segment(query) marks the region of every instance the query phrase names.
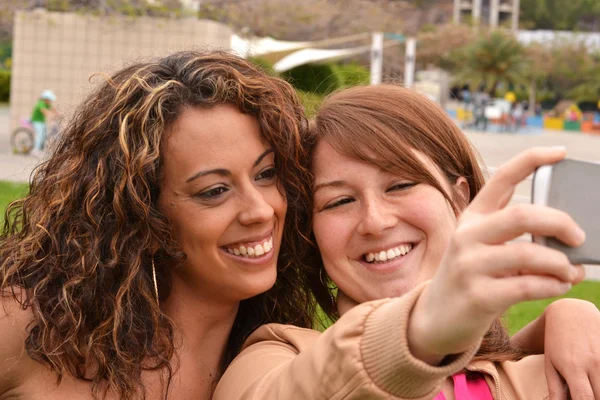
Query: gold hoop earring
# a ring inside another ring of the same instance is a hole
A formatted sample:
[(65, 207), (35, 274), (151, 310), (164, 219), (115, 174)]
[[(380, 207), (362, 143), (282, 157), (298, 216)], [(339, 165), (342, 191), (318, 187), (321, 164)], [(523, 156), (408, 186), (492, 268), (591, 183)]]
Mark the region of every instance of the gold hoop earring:
[(329, 288), (326, 282), (324, 281), (322, 273), (323, 272), (323, 268), (320, 268), (319, 271), (319, 275), (320, 281), (322, 284), (324, 286), (328, 288)]
[(325, 288), (326, 288), (329, 295), (330, 301), (333, 307), (336, 305), (335, 298), (332, 292), (335, 288), (335, 286), (333, 287), (331, 287), (324, 281), (322, 273), (324, 269), (325, 268), (321, 268), (319, 271), (319, 273), (320, 281)]
[(155, 266), (154, 257), (152, 257), (152, 262), (151, 260), (152, 268), (153, 279), (155, 294), (158, 307), (159, 305), (160, 307), (159, 299), (158, 288), (157, 283), (156, 270)]

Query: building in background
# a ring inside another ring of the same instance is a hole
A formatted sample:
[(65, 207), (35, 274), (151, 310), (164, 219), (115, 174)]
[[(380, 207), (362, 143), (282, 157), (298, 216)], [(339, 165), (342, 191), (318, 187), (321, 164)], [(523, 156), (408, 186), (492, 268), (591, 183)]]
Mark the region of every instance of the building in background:
[(453, 19), (455, 23), (460, 23), (465, 20), (471, 20), (474, 26), (486, 25), (494, 29), (508, 21), (512, 31), (517, 31), (519, 22), (519, 14), (520, 0), (454, 0), (454, 12)]
[(15, 15), (12, 55), (12, 72), (10, 98), (11, 129), (16, 128), (21, 118), (28, 117), (34, 104), (45, 89), (52, 89), (57, 96), (56, 107), (67, 117), (89, 92), (108, 75), (129, 63), (166, 55), (178, 50), (199, 49), (213, 49), (230, 50), (233, 32), (231, 28), (218, 22), (193, 18), (165, 18), (87, 15), (76, 13), (50, 12), (42, 9), (31, 11), (18, 11)]

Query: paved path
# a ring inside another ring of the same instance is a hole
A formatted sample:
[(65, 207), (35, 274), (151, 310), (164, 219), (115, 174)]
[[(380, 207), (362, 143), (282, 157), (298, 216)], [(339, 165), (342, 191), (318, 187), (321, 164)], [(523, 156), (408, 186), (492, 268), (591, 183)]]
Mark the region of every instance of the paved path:
[(6, 107), (0, 107), (0, 180), (4, 180), (22, 182), (28, 181), (31, 173), (35, 166), (39, 163), (39, 159), (33, 156), (28, 156), (16, 155), (11, 153), (10, 144), (9, 119), (9, 109)]
[[(521, 151), (534, 146), (552, 146), (561, 145), (566, 147), (570, 158), (600, 162), (600, 135), (593, 135), (570, 132), (544, 131), (537, 134), (482, 133), (482, 132), (467, 131), (468, 136), (479, 151), (485, 165), (489, 168), (490, 172), (507, 161)], [(39, 163), (40, 159), (32, 156), (21, 156), (11, 154), (9, 144), (9, 134), (8, 129), (9, 119), (8, 108), (0, 108), (0, 180), (5, 180), (26, 182), (35, 166)], [(518, 186), (513, 202), (528, 202), (530, 195), (530, 182), (527, 181)], [(589, 267), (588, 272), (588, 277), (600, 280), (600, 267)]]

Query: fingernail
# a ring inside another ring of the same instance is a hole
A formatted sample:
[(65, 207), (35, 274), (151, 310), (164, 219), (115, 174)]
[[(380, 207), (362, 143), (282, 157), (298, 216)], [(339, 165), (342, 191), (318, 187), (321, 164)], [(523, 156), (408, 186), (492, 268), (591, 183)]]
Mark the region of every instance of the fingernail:
[(571, 279), (574, 280), (578, 278), (580, 274), (580, 272), (578, 268), (572, 265), (571, 266)]
[(564, 146), (552, 146), (551, 149), (553, 150), (560, 151), (558, 150), (562, 151), (566, 151), (566, 147)]
[(571, 289), (572, 285), (571, 283), (566, 283), (564, 282), (560, 284), (560, 288), (562, 292), (567, 292)]
[(576, 227), (575, 231), (575, 235), (579, 246), (585, 242), (586, 235), (584, 231), (579, 227)]

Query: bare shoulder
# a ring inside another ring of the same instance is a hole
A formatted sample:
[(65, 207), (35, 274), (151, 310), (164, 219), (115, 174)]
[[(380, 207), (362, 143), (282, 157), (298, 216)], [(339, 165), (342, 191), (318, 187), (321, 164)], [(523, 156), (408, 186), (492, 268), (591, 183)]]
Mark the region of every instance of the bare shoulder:
[[(5, 392), (14, 388), (22, 379), (27, 370), (34, 361), (29, 358), (25, 349), (25, 341), (27, 334), (27, 328), (33, 319), (33, 315), (30, 309), (24, 309), (9, 291), (8, 293), (0, 293), (0, 331), (1, 335), (0, 346), (0, 399)], [(14, 291), (17, 297), (24, 296), (23, 291)]]

